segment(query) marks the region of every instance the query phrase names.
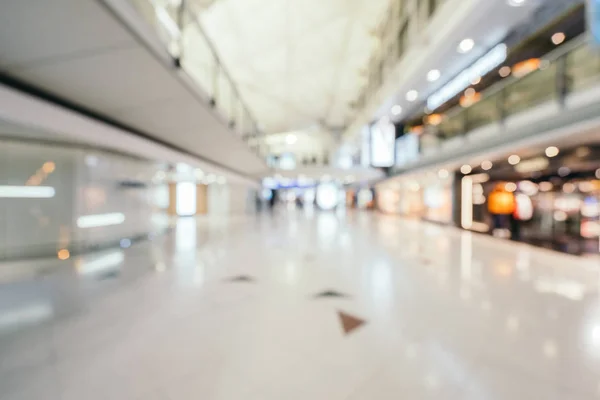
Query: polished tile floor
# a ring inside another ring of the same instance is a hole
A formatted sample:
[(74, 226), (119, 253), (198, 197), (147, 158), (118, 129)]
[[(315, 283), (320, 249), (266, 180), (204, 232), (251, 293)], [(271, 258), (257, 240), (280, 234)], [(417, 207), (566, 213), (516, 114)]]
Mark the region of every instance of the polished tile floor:
[(552, 400), (600, 399), (600, 260), (573, 257), (439, 226), (365, 212), (344, 214), (292, 211), (278, 214), (217, 220), (181, 220), (172, 234), (130, 247), (61, 262), (43, 261), (0, 265), (0, 399), (91, 400), (147, 399), (152, 400), (241, 400), (534, 399)]

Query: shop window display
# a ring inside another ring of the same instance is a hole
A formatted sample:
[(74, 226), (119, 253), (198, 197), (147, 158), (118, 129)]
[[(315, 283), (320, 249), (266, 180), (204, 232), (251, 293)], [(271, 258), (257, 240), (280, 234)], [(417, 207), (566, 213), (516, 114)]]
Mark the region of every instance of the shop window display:
[(582, 147), (574, 149), (561, 149), (561, 157), (552, 158), (543, 169), (523, 172), (503, 160), (493, 160), (494, 168), (486, 172), (474, 167), (472, 174), (458, 173), (462, 187), (460, 224), (463, 228), (478, 231), (572, 254), (595, 254), (599, 253), (600, 227), (600, 179), (595, 175), (600, 165), (600, 149), (591, 145), (581, 152)]
[(447, 171), (443, 170), (444, 174), (440, 175), (439, 171), (432, 171), (408, 178), (400, 179), (385, 186), (377, 187), (377, 206), (380, 211), (389, 214), (396, 214), (411, 218), (417, 218), (437, 223), (452, 224), (453, 186), (453, 178)]

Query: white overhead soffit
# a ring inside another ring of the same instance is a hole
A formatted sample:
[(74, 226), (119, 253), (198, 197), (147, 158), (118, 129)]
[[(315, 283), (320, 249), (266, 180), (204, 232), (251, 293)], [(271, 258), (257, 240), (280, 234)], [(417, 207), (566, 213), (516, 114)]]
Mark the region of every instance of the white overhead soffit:
[(318, 123), (334, 128), (344, 126), (354, 112), (350, 106), (358, 97), (365, 80), (365, 74), (370, 58), (379, 43), (372, 35), (391, 0), (219, 0), (200, 15), (204, 29), (215, 45), (221, 59), (236, 83), (243, 99), (266, 132), (273, 133), (303, 129)]
[(258, 185), (257, 181), (183, 153), (161, 145), (155, 142), (129, 133), (125, 131), (46, 101), (0, 84), (0, 119), (22, 126), (20, 130), (9, 130), (18, 137), (29, 138), (27, 128), (36, 130), (36, 140), (43, 131), (48, 133), (48, 139), (52, 140), (56, 139), (98, 147), (133, 155), (148, 159), (175, 164), (184, 163), (209, 173), (221, 175), (227, 178), (230, 183), (235, 183), (254, 186)]
[[(266, 164), (248, 149), (241, 139), (228, 128), (227, 123), (210, 108), (207, 96), (198, 89), (180, 69), (174, 68), (170, 59), (155, 33), (134, 10), (129, 2), (120, 0), (30, 0), (3, 2), (0, 8), (0, 76), (15, 80), (63, 101), (100, 119), (114, 121), (174, 149), (173, 154), (187, 154), (189, 160), (206, 161), (244, 176), (256, 176), (267, 170)], [(119, 8), (118, 16), (106, 3)], [(126, 152), (138, 152), (133, 147)], [(126, 25), (119, 18), (127, 19)], [(105, 141), (103, 145), (115, 145)]]
[(586, 91), (568, 96), (563, 107), (556, 101), (551, 101), (508, 118), (502, 126), (495, 124), (481, 127), (462, 137), (460, 136), (446, 141), (446, 146), (436, 153), (422, 157), (419, 161), (398, 174), (381, 182), (404, 179), (413, 175), (442, 168), (453, 170), (466, 163), (476, 165), (485, 160), (491, 160), (512, 154), (526, 155), (531, 149), (535, 150), (548, 146), (572, 147), (588, 143), (597, 143), (600, 138), (600, 87), (592, 87)]

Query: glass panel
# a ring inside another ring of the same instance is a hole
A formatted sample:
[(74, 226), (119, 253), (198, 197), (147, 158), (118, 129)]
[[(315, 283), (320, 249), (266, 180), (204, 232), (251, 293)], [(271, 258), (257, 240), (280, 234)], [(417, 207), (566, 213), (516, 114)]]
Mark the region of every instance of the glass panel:
[(576, 91), (587, 88), (590, 85), (597, 83), (600, 79), (600, 54), (596, 51), (591, 50), (588, 45), (584, 45), (567, 54), (566, 59), (566, 64), (567, 84), (570, 91)]
[(558, 96), (556, 73), (557, 69), (556, 64), (552, 64), (543, 70), (538, 70), (513, 83), (505, 88), (506, 95), (504, 104), (506, 115), (512, 115), (520, 112), (532, 107), (557, 98)]
[(157, 2), (153, 0), (130, 0), (144, 18), (152, 25), (172, 56), (179, 59), (182, 68), (214, 102), (217, 110), (224, 116), (227, 122), (234, 123), (234, 130), (240, 134), (252, 133), (256, 125), (254, 120), (238, 95), (235, 85), (220, 64), (210, 41), (205, 35), (196, 19), (197, 15), (189, 2)]
[(134, 5), (143, 18), (153, 26), (159, 37), (171, 54), (175, 57), (179, 56), (179, 50), (177, 43), (180, 33), (180, 28), (177, 19), (178, 17), (177, 8), (168, 4), (163, 5), (158, 3), (154, 3), (149, 0), (130, 0)]
[(228, 122), (232, 120), (232, 108), (233, 100), (232, 102), (233, 90), (231, 84), (221, 69), (218, 70), (217, 87), (217, 92), (215, 97), (217, 109), (222, 112)]
[(437, 128), (437, 135), (446, 138), (450, 138), (456, 136), (461, 135), (466, 133), (464, 121), (467, 113), (463, 110), (452, 116), (445, 118), (442, 122)]
[[(487, 96), (469, 108), (463, 109), (459, 106), (452, 110), (435, 131), (438, 136), (445, 139), (464, 134), (471, 130), (499, 121), (503, 118), (502, 107), (504, 107), (504, 115), (512, 115), (552, 100), (556, 100), (560, 96), (558, 74), (561, 66), (560, 62), (554, 62), (542, 69), (537, 70), (509, 84), (501, 90)], [(587, 88), (600, 81), (600, 53), (594, 51), (587, 45), (583, 45), (562, 56), (566, 63), (565, 77), (569, 90), (573, 92), (579, 90)]]
[(499, 121), (501, 118), (501, 112), (498, 102), (499, 95), (497, 94), (484, 99), (473, 105), (466, 110), (466, 119), (467, 131)]
[(215, 98), (215, 74), (218, 67), (208, 42), (204, 36), (199, 30), (196, 24), (192, 22), (187, 24), (182, 34), (182, 46), (184, 50), (181, 57), (181, 64), (183, 68), (194, 80), (211, 98)]

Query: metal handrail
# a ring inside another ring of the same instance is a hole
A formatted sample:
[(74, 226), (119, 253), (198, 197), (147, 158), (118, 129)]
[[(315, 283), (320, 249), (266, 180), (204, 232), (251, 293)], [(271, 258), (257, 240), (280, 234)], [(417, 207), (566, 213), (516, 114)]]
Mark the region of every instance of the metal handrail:
[[(221, 76), (226, 83), (230, 96), (227, 100), (231, 102), (230, 107), (224, 111), (232, 127), (241, 122), (249, 121), (249, 132), (241, 131), (245, 140), (253, 136), (259, 136), (261, 133), (256, 120), (248, 106), (242, 98), (238, 88), (230, 73), (222, 62), (215, 46), (204, 29), (199, 18), (199, 11), (186, 0), (181, 0), (179, 4), (163, 5), (157, 0), (130, 0), (143, 16), (148, 17), (143, 11), (143, 7), (150, 5), (155, 14), (149, 22), (158, 30), (170, 31), (157, 16), (157, 12), (166, 12), (179, 31), (179, 35), (175, 38), (170, 34), (168, 39), (162, 38), (167, 48), (176, 43), (178, 50), (178, 55), (170, 51), (178, 64), (182, 66), (182, 59), (189, 49), (185, 49), (182, 39), (184, 30), (188, 26), (187, 22), (191, 22), (199, 34), (209, 53), (209, 60), (212, 70), (212, 77), (208, 80), (213, 83), (204, 85), (196, 80), (196, 83), (203, 87), (208, 93), (211, 99), (211, 105), (217, 107), (220, 103), (218, 98), (219, 94), (218, 85)], [(213, 87), (205, 87), (208, 85)]]
[[(564, 45), (552, 51), (540, 59), (546, 62), (554, 62), (578, 48), (588, 43), (588, 35), (583, 34)], [(492, 85), (480, 92), (482, 96), (481, 101), (483, 101), (496, 94), (504, 90), (514, 84), (529, 76), (528, 74), (522, 77), (518, 77), (510, 76)], [(445, 113), (447, 118), (449, 118), (465, 110), (460, 105), (452, 108)]]
[[(197, 16), (199, 12), (195, 14), (186, 7), (187, 2), (184, 0), (182, 0), (180, 6), (183, 10), (185, 12), (189, 13), (191, 18), (195, 23), (197, 28), (205, 40), (217, 64), (223, 72), (227, 79), (230, 83), (238, 99), (243, 106), (244, 110), (250, 115), (248, 108), (242, 98), (237, 87), (228, 70), (222, 62), (212, 41), (207, 34)], [(252, 119), (256, 126), (255, 118)], [(184, 28), (181, 25), (180, 29)]]
[[(481, 100), (469, 107), (463, 107), (459, 105), (447, 111), (441, 124), (436, 126), (427, 125), (436, 135), (440, 136), (444, 124), (456, 118), (463, 118), (461, 133), (452, 136), (463, 136), (472, 130), (468, 126), (468, 115), (470, 109), (487, 100), (493, 99), (495, 96), (499, 100), (496, 105), (496, 109), (500, 118), (489, 120), (487, 124), (482, 124), (477, 127), (484, 126), (490, 123), (501, 122), (509, 115), (506, 108), (506, 102), (507, 96), (515, 86), (524, 82), (540, 76), (539, 74), (544, 73), (545, 69), (540, 69), (521, 77), (509, 77), (493, 85), (481, 92)], [(560, 63), (563, 63), (570, 54), (588, 44), (588, 39), (587, 35), (582, 35), (543, 57), (542, 62), (548, 63), (547, 68), (556, 68), (556, 71), (551, 71), (554, 79), (553, 94), (560, 100), (569, 92), (567, 82), (567, 70), (563, 64), (561, 68)], [(564, 93), (560, 92), (562, 87)]]

